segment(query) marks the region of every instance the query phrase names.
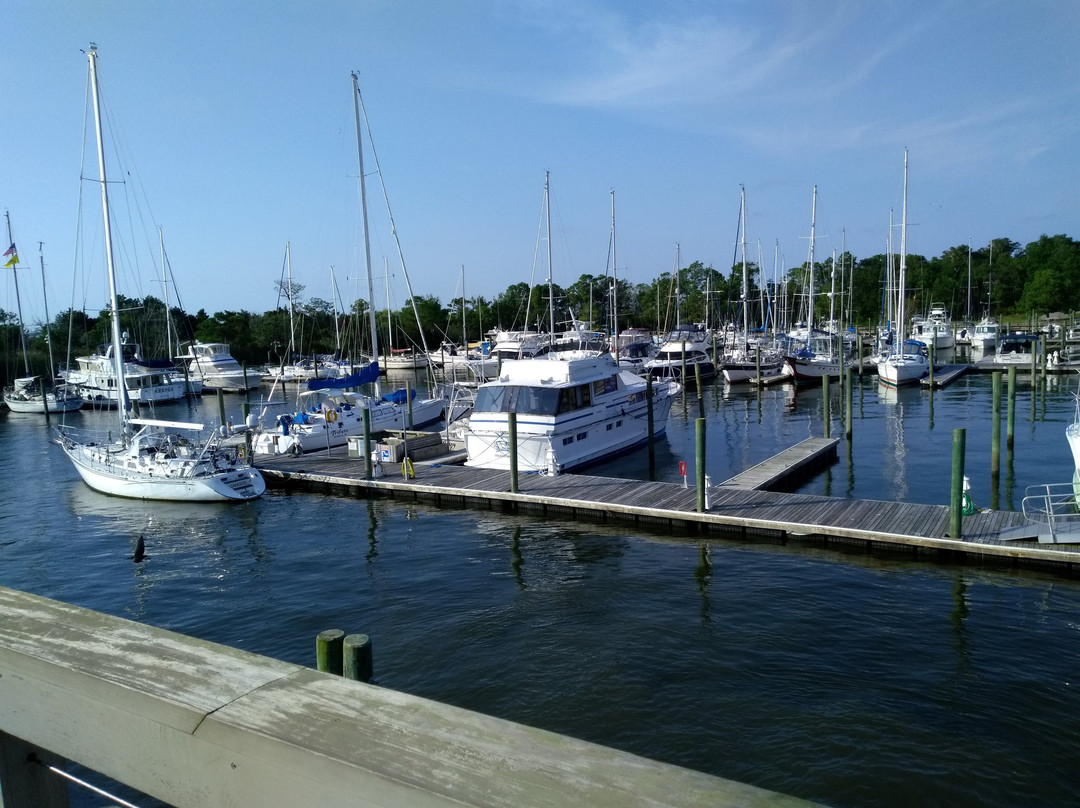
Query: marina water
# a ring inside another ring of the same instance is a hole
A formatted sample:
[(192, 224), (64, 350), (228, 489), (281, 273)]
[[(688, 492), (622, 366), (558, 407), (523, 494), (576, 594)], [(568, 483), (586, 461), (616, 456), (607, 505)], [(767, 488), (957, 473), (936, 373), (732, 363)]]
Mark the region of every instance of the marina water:
[[(835, 806), (981, 805), (1072, 805), (1080, 788), (1080, 585), (1061, 572), (953, 562), (804, 541), (740, 540), (478, 510), (272, 492), (253, 503), (180, 505), (126, 501), (96, 494), (81, 482), (39, 416), (8, 414), (1, 418), (0, 584), (288, 661), (314, 666), (314, 636), (328, 627), (371, 635), (377, 684)], [(945, 390), (884, 390), (872, 375), (855, 381), (853, 441), (841, 442), (838, 462), (799, 488), (808, 494), (946, 504), (948, 499), (953, 428), (966, 428), (966, 467), (976, 505), (1018, 509), (1025, 485), (1068, 481), (1073, 467), (1063, 432), (1074, 413), (1075, 378), (1051, 378), (1046, 393), (1033, 394), (1025, 372), (1017, 389), (1014, 450), (1006, 455), (1006, 413), (1002, 412), (1002, 471), (997, 492), (990, 481), (990, 376), (969, 375)], [(704, 388), (708, 475), (718, 482), (825, 428), (821, 388), (730, 389), (721, 384)], [(656, 478), (677, 481), (680, 459), (692, 470), (697, 400), (694, 393), (672, 408), (667, 434), (656, 446)], [(648, 452), (641, 450), (588, 472), (647, 479)], [(215, 420), (216, 401), (212, 397), (159, 410), (158, 417)], [(832, 385), (833, 436), (844, 436), (838, 385)], [(141, 535), (149, 558), (138, 565), (130, 558)], [(226, 398), (230, 415), (239, 422), (240, 398)], [(84, 412), (74, 416), (88, 423), (114, 415)]]

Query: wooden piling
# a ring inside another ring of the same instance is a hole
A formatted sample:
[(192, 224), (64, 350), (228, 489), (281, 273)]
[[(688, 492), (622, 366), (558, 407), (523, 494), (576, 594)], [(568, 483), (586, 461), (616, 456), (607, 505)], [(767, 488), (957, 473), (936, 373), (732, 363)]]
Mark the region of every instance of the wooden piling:
[(706, 509), (706, 481), (705, 477), (706, 467), (705, 453), (706, 443), (706, 419), (702, 417), (696, 420), (695, 439), (696, 479), (697, 505), (697, 511), (703, 513)]
[(223, 427), (226, 423), (226, 417), (223, 391), (219, 387), (216, 392), (217, 404), (220, 423)]
[(704, 419), (705, 416), (705, 411), (703, 394), (701, 382), (700, 362), (694, 362), (695, 383), (699, 409), (699, 416)]
[(831, 438), (831, 409), (829, 376), (826, 372), (822, 377), (823, 404), (824, 426), (824, 438)]
[(1015, 405), (1017, 372), (1015, 366), (1008, 367), (1007, 401), (1006, 444), (1006, 451), (1011, 452), (1014, 445), (1015, 419)]
[(365, 634), (351, 634), (344, 637), (343, 642), (343, 676), (347, 679), (369, 683), (373, 675), (373, 661), (371, 641), (369, 636)]
[(339, 629), (330, 629), (318, 633), (316, 640), (316, 664), (317, 670), (342, 676), (343, 668), (343, 646), (344, 632)]
[(507, 416), (508, 428), (509, 455), (510, 467), (510, 489), (511, 493), (518, 493), (518, 460), (517, 429), (516, 412), (508, 412)]
[(362, 412), (363, 444), (363, 450), (365, 461), (365, 479), (370, 480), (373, 476), (373, 467), (371, 443), (371, 416), (369, 407), (363, 407)]
[(646, 372), (647, 410), (648, 450), (648, 460), (650, 477), (653, 477), (655, 473), (655, 443), (654, 420), (653, 383), (652, 375)]
[(844, 378), (845, 386), (845, 437), (848, 442), (851, 441), (853, 429), (853, 405), (852, 400), (853, 378), (853, 373), (851, 368), (846, 368)]
[(962, 535), (963, 505), (962, 507), (966, 435), (966, 430), (962, 428), (955, 428), (953, 433), (952, 472), (950, 498), (950, 528), (949, 537), (953, 539), (960, 539)]

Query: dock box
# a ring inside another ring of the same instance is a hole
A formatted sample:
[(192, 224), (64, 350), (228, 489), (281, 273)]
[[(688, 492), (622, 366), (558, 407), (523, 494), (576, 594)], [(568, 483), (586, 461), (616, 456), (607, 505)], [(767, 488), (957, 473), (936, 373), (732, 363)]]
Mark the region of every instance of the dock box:
[(405, 456), (405, 442), (398, 438), (388, 438), (376, 445), (379, 461), (384, 462), (397, 463), (402, 461)]
[(348, 457), (353, 458), (364, 458), (364, 440), (362, 435), (347, 435)]

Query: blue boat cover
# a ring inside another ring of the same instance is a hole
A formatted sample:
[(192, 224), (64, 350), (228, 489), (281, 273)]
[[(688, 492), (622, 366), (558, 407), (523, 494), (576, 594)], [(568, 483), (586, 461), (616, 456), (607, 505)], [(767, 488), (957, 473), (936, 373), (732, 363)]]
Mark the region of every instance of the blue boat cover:
[(379, 377), (379, 367), (377, 362), (372, 362), (357, 372), (344, 377), (332, 379), (327, 378), (307, 380), (307, 390), (336, 389), (346, 389), (377, 381)]

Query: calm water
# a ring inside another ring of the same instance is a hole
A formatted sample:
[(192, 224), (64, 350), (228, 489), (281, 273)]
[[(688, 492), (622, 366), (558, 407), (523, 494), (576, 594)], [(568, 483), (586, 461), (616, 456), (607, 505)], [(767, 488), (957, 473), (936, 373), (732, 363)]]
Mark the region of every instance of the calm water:
[[(36, 416), (0, 416), (0, 483), (7, 494), (0, 502), (0, 583), (292, 662), (314, 665), (314, 635), (328, 627), (372, 635), (378, 684), (836, 806), (984, 805), (1073, 805), (1080, 785), (1080, 683), (1080, 583), (1053, 574), (911, 561), (908, 556), (663, 535), (614, 526), (308, 495), (272, 495), (245, 505), (152, 506), (102, 496), (86, 489)], [(990, 377), (971, 376), (933, 395), (915, 388), (885, 395), (871, 376), (856, 389), (854, 438), (835, 466), (800, 489), (829, 495), (945, 503), (948, 495), (953, 428), (967, 428), (966, 464), (977, 506), (990, 505)], [(722, 385), (705, 389), (709, 473), (716, 482), (807, 436), (823, 434), (821, 390), (725, 391)], [(1072, 379), (1052, 380), (1050, 391), (1034, 400), (1022, 376), (1016, 411), (1015, 450), (1002, 464), (1000, 507), (1018, 506), (1024, 485), (1068, 480), (1072, 464), (1062, 433), (1074, 410)], [(657, 449), (658, 476), (676, 481), (682, 458), (692, 467), (697, 400), (673, 407), (667, 435)], [(648, 474), (644, 450), (597, 470), (630, 477)], [(128, 558), (142, 533), (150, 560), (137, 566)], [(158, 413), (172, 418), (192, 416), (185, 404)], [(217, 406), (210, 399), (194, 407), (213, 417)], [(833, 434), (843, 434), (837, 398)], [(84, 422), (109, 417), (82, 412)]]

